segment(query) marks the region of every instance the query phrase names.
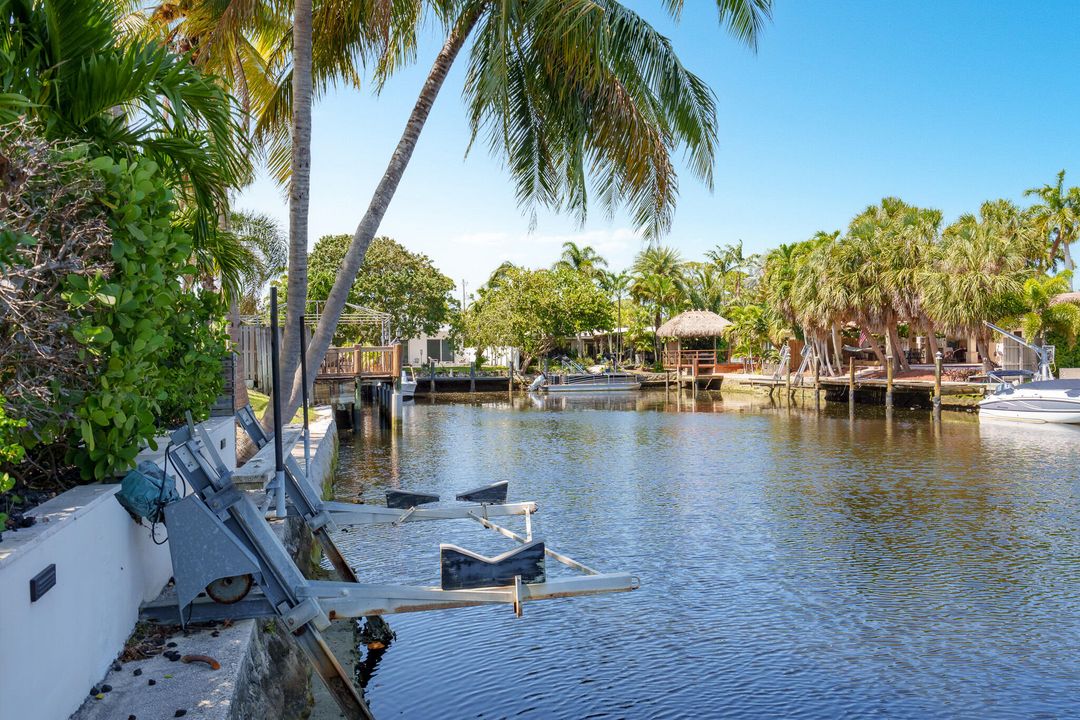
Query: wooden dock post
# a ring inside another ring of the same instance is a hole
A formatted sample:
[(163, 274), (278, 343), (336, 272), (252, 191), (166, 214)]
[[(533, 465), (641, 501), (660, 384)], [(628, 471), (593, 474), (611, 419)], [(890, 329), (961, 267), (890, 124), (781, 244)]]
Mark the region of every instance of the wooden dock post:
[(935, 355), (934, 360), (935, 364), (934, 383), (933, 406), (933, 410), (936, 418), (940, 418), (942, 390), (942, 367), (943, 355), (939, 350)]
[(360, 428), (361, 420), (362, 383), (359, 378), (354, 378), (354, 397), (352, 409), (352, 428), (354, 433), (358, 433)]
[(786, 401), (790, 404), (792, 396), (791, 383), (791, 378), (792, 370), (791, 369), (790, 355), (785, 367), (785, 391)]
[(849, 359), (848, 385), (849, 395), (849, 403), (855, 403), (855, 398), (856, 387), (855, 380), (856, 374), (854, 360), (854, 356)]
[(813, 358), (814, 382), (815, 405), (820, 407), (820, 361), (816, 351)]
[(885, 402), (886, 408), (893, 408), (893, 394), (894, 368), (892, 354), (886, 356), (886, 391)]
[(429, 386), (429, 391), (433, 396), (435, 392), (435, 365), (434, 360), (429, 358), (430, 375)]
[(470, 393), (475, 393), (476, 389), (476, 362), (475, 360), (470, 363)]
[(693, 359), (692, 370), (693, 393), (694, 397), (696, 397), (698, 386), (698, 358), (696, 354)]

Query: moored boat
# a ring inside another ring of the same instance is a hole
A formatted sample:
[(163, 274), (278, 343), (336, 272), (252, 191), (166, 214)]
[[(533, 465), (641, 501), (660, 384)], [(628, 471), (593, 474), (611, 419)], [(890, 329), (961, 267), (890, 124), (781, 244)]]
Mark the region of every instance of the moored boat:
[(1012, 383), (992, 373), (991, 377), (1000, 380), (996, 390), (978, 403), (980, 418), (995, 418), (1036, 423), (1060, 423), (1075, 424), (1080, 423), (1080, 379), (1054, 379), (1050, 369), (1053, 362), (1054, 346), (1038, 346), (987, 322), (990, 327), (1034, 351), (1039, 359), (1039, 368), (1035, 381), (1024, 383)]
[(547, 374), (541, 373), (530, 388), (532, 390), (540, 390), (550, 393), (609, 392), (636, 391), (640, 389), (641, 383), (638, 377), (633, 374), (615, 371), (608, 371), (597, 373), (588, 372), (585, 368), (567, 358), (563, 358), (563, 363), (568, 365), (575, 372), (559, 374)]

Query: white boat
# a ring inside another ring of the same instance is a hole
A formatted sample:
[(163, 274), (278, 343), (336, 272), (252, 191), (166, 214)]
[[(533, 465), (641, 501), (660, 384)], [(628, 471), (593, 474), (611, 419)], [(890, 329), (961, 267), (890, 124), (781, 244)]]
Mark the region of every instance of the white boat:
[(615, 371), (590, 373), (583, 367), (567, 358), (563, 358), (562, 362), (570, 367), (575, 372), (560, 374), (541, 374), (530, 387), (531, 391), (538, 389), (550, 393), (611, 392), (636, 391), (640, 389), (641, 383), (636, 375)]
[(998, 418), (1039, 423), (1080, 423), (1080, 380), (1052, 380), (1027, 382), (1019, 385), (1004, 383), (991, 395), (979, 402), (979, 417)]
[(1032, 382), (1022, 383), (1011, 383), (998, 376), (999, 384), (995, 392), (978, 402), (980, 418), (994, 418), (1036, 423), (1058, 423), (1075, 424), (1080, 423), (1080, 379), (1054, 379), (1050, 369), (1053, 362), (1054, 346), (1036, 346), (994, 325), (987, 323), (992, 328), (1034, 351), (1039, 359), (1039, 370)]
[(410, 369), (403, 368), (401, 372), (400, 384), (400, 388), (402, 399), (410, 399), (414, 398), (417, 382), (414, 375)]

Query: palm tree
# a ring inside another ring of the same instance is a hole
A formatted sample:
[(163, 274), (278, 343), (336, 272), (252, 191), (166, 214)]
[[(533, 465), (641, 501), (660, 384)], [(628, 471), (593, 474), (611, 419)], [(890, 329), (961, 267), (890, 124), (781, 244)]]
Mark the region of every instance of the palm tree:
[[(239, 99), (245, 116), (254, 118), (253, 136), (269, 170), (278, 182), (289, 187), (289, 263), (284, 341), (282, 346), (283, 372), (288, 378), (298, 365), (300, 319), (306, 305), (310, 169), (311, 106), (314, 98), (339, 81), (359, 86), (359, 66), (365, 56), (382, 56), (389, 62), (395, 53), (409, 52), (413, 38), (406, 28), (414, 26), (419, 6), (401, 2), (389, 10), (381, 4), (357, 0), (313, 6), (312, 0), (295, 0), (291, 19), (282, 3), (225, 0), (221, 2), (160, 3), (150, 14), (168, 45), (188, 51), (194, 63), (218, 73)], [(389, 47), (386, 39), (393, 29), (401, 45)]]
[(985, 371), (993, 370), (989, 349), (991, 334), (984, 322), (997, 320), (1010, 314), (1024, 290), (1024, 283), (1042, 257), (1042, 249), (1016, 206), (1007, 199), (983, 203), (979, 216), (965, 215), (944, 230), (940, 251), (931, 266), (923, 269), (918, 280), (927, 314), (940, 327), (975, 337)]
[(616, 303), (617, 309), (616, 329), (618, 334), (615, 355), (620, 363), (622, 360), (622, 301), (629, 289), (631, 278), (629, 274), (624, 271), (618, 273), (607, 271), (602, 273), (602, 287)]
[(579, 246), (570, 240), (563, 243), (561, 257), (555, 264), (555, 268), (565, 268), (577, 272), (582, 272), (593, 278), (602, 279), (604, 270), (608, 262), (590, 246)]
[(1044, 344), (1049, 333), (1065, 338), (1070, 347), (1075, 345), (1077, 336), (1080, 332), (1080, 307), (1072, 302), (1055, 302), (1056, 297), (1071, 290), (1071, 273), (1065, 271), (1055, 276), (1035, 276), (1025, 280), (1019, 299), (1023, 309), (1020, 313), (1010, 318), (1009, 323), (1021, 327), (1026, 338), (1030, 338), (1033, 343), (1040, 346)]
[[(710, 185), (716, 133), (714, 96), (702, 80), (685, 69), (667, 39), (616, 0), (536, 0), (526, 3), (462, 0), (446, 23), (450, 30), (425, 82), (401, 138), (355, 232), (309, 349), (309, 364), (316, 367), (327, 350), (356, 273), (401, 180), (434, 103), (450, 69), (471, 35), (475, 35), (465, 86), (473, 138), (486, 131), (492, 149), (503, 155), (514, 179), (518, 200), (526, 209), (541, 206), (569, 210), (584, 220), (591, 172), (600, 190), (595, 195), (609, 212), (626, 205), (639, 226), (652, 238), (669, 229), (677, 187), (671, 151), (682, 147), (692, 171)], [(772, 0), (718, 0), (720, 18), (739, 38), (753, 44), (770, 9)], [(298, 406), (300, 389), (295, 379), (286, 411)], [(681, 9), (682, 0), (667, 0), (672, 13)]]
[(47, 137), (85, 141), (114, 156), (146, 155), (156, 162), (174, 187), (192, 233), (200, 272), (205, 276), (221, 275), (225, 289), (236, 290), (245, 255), (228, 233), (218, 232), (222, 219), (228, 217), (228, 191), (251, 176), (247, 145), (230, 99), (213, 80), (191, 64), (189, 57), (177, 55), (157, 42), (140, 37), (120, 38), (115, 26), (120, 16), (113, 0), (7, 0), (0, 5), (0, 50), (7, 64), (0, 101), (0, 121), (10, 121), (23, 114), (37, 122)]
[(743, 280), (748, 266), (749, 257), (744, 254), (742, 239), (740, 239), (737, 243), (719, 246), (707, 252), (706, 256), (719, 271), (724, 282), (725, 291), (730, 280), (733, 284), (732, 299), (737, 302), (741, 296)]
[[(1071, 245), (1080, 235), (1080, 188), (1074, 187), (1066, 191), (1064, 187), (1065, 170), (1060, 170), (1054, 184), (1025, 190), (1025, 196), (1037, 196), (1042, 201), (1030, 207), (1029, 212), (1032, 221), (1040, 235), (1048, 244), (1046, 260), (1046, 267), (1052, 267), (1061, 256), (1064, 260), (1065, 269), (1071, 273), (1075, 269), (1070, 250)], [(1071, 275), (1069, 281), (1071, 287)]]

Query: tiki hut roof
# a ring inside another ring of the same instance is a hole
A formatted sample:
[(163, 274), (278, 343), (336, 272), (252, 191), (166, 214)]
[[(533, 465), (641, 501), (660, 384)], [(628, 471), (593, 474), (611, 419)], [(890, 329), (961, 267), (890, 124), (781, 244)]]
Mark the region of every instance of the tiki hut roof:
[(1080, 292), (1070, 292), (1066, 293), (1062, 293), (1055, 296), (1051, 301), (1051, 305), (1055, 305), (1063, 303), (1069, 303), (1080, 304)]
[(719, 337), (732, 323), (718, 314), (703, 310), (692, 310), (680, 314), (672, 318), (658, 328), (657, 335), (661, 337), (690, 338)]

